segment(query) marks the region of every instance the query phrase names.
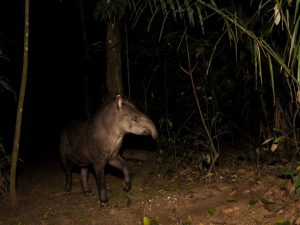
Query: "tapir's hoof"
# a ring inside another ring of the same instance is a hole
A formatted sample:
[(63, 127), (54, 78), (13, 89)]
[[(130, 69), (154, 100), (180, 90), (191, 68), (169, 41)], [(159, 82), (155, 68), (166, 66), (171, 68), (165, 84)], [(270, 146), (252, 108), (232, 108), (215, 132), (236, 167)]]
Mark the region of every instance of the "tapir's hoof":
[(68, 184), (67, 184), (64, 189), (64, 193), (69, 194), (70, 194), (72, 187), (72, 185)]
[(87, 196), (92, 196), (93, 194), (93, 192), (89, 190), (90, 191), (84, 191), (84, 194)]
[(71, 193), (71, 191), (69, 190), (64, 190), (64, 194), (66, 195), (70, 195)]
[(105, 199), (107, 200), (98, 200), (98, 205), (99, 203), (100, 207), (106, 207), (110, 205), (110, 204), (109, 200)]

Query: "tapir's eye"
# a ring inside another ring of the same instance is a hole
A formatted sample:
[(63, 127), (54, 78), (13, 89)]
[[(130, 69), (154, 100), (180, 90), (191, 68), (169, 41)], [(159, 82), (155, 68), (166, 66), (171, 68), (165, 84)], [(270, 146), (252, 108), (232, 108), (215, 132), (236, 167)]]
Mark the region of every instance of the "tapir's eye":
[(138, 116), (136, 115), (135, 114), (132, 118), (133, 121), (138, 122)]

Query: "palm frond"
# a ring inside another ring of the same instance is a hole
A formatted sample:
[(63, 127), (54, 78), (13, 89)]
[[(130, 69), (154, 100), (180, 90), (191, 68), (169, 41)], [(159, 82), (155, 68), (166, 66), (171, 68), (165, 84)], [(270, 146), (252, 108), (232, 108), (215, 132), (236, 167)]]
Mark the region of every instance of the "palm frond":
[[(192, 1), (184, 0), (149, 0), (155, 13), (152, 15), (151, 22), (160, 11), (166, 18), (172, 15), (175, 20), (178, 18), (182, 19), (187, 18), (190, 27), (196, 26), (195, 18), (197, 18), (204, 34), (205, 20), (212, 16), (218, 16), (220, 21), (222, 21), (224, 30), (217, 40), (213, 49), (209, 62), (208, 71), (214, 54), (214, 50), (217, 46), (221, 39), (227, 37), (230, 43), (233, 42), (237, 57), (238, 42), (245, 38), (250, 40), (253, 44), (253, 62), (257, 76), (262, 84), (263, 78), (262, 61), (266, 61), (264, 67), (268, 67), (271, 78), (270, 80), (273, 94), (275, 95), (274, 75), (274, 66), (282, 68), (287, 79), (291, 79), (296, 86), (300, 87), (299, 58), (300, 39), (299, 34), (299, 22), (300, 24), (299, 8), (300, 0), (289, 3), (295, 5), (290, 5), (285, 1), (281, 0), (271, 1), (261, 1), (253, 15), (249, 17), (247, 21), (244, 21), (234, 12), (229, 11), (226, 7), (220, 7), (214, 0), (210, 1), (196, 0)], [(258, 19), (264, 21), (268, 20), (268, 25), (270, 29), (260, 29), (258, 33), (253, 27), (256, 23), (260, 22)], [(281, 32), (283, 37), (277, 40), (272, 38), (272, 33)], [(287, 51), (282, 52), (277, 46), (283, 46)], [(282, 31), (279, 31), (279, 24), (282, 28)], [(160, 34), (161, 37), (163, 26), (162, 28)], [(253, 5), (255, 3), (248, 3)]]

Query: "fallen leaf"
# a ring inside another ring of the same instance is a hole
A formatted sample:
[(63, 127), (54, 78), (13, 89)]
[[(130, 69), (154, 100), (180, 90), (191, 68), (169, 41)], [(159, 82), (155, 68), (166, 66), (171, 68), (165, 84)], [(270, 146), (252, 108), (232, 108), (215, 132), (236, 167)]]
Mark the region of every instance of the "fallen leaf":
[(229, 202), (238, 202), (236, 199), (232, 198), (227, 198), (226, 201)]
[(254, 213), (252, 211), (248, 210), (243, 210), (241, 213), (242, 215), (246, 216), (250, 216)]
[(298, 217), (295, 222), (295, 225), (300, 225), (300, 217)]
[(274, 205), (275, 203), (266, 199), (262, 198), (261, 201), (263, 205), (263, 206), (266, 210), (270, 212), (273, 211), (274, 207)]
[(290, 222), (286, 220), (287, 221), (280, 221), (276, 222), (276, 224), (274, 225), (290, 225)]
[(192, 223), (192, 218), (189, 214), (189, 216), (187, 216), (185, 220), (182, 224), (183, 225), (191, 225)]
[(248, 203), (250, 205), (255, 205), (258, 201), (259, 200), (254, 199), (250, 199)]
[(253, 171), (250, 171), (247, 173), (248, 177), (254, 177), (255, 175)]
[(143, 219), (143, 225), (159, 225), (159, 223), (154, 219), (150, 217), (146, 216), (144, 216)]
[(269, 200), (262, 198), (261, 201), (263, 204), (275, 204), (275, 202), (271, 200)]
[(207, 219), (211, 217), (215, 214), (216, 210), (215, 208), (211, 208), (207, 210), (206, 210), (205, 214), (205, 218)]
[(190, 215), (188, 215), (186, 219), (186, 221), (191, 223), (192, 221), (192, 216)]
[(274, 208), (274, 212), (278, 212), (284, 209), (288, 206), (290, 202), (285, 202), (281, 204), (278, 204), (280, 205)]
[(229, 207), (231, 208), (227, 208), (222, 210), (224, 212), (222, 213), (228, 214), (238, 210), (240, 209), (237, 207), (233, 207), (235, 208)]

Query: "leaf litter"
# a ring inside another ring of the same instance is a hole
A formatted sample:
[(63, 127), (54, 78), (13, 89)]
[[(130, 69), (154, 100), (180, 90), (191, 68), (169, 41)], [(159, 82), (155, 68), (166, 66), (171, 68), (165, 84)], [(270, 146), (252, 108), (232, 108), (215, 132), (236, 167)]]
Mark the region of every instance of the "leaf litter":
[[(35, 165), (38, 170), (30, 168), (25, 168), (26, 172), (20, 179), (18, 185), (19, 207), (13, 211), (10, 207), (8, 199), (2, 199), (0, 203), (0, 225), (7, 225), (24, 224), (28, 225), (45, 224), (56, 224), (65, 225), (69, 224), (122, 225), (174, 225), (179, 225), (248, 224), (291, 224), (300, 225), (300, 203), (296, 193), (299, 183), (296, 176), (294, 180), (281, 178), (274, 170), (279, 171), (285, 166), (279, 164), (275, 166), (261, 165), (260, 177), (250, 167), (237, 170), (229, 167), (218, 171), (212, 176), (201, 176), (197, 173), (186, 170), (182, 171), (176, 175), (169, 175), (169, 178), (153, 173), (143, 178), (133, 177), (132, 189), (128, 194), (122, 191), (122, 179), (107, 173), (108, 193), (112, 204), (104, 208), (97, 205), (96, 185), (93, 176), (90, 176), (90, 183), (94, 192), (92, 196), (85, 196), (81, 191), (79, 174), (74, 174), (75, 181), (72, 193), (67, 196), (62, 193), (64, 185), (64, 175), (59, 163), (50, 161)], [(141, 170), (143, 166), (134, 162), (130, 162), (131, 171)]]

